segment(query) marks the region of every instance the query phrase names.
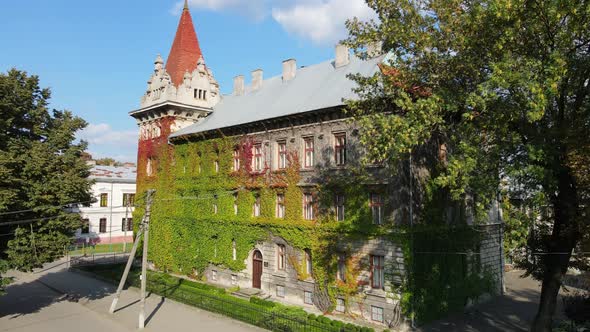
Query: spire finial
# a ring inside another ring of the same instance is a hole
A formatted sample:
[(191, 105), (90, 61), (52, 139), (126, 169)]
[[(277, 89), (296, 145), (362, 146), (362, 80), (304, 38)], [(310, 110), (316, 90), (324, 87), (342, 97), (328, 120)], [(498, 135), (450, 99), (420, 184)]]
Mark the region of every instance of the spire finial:
[(184, 3), (184, 10), (188, 10), (189, 9), (188, 4), (188, 0), (185, 0)]

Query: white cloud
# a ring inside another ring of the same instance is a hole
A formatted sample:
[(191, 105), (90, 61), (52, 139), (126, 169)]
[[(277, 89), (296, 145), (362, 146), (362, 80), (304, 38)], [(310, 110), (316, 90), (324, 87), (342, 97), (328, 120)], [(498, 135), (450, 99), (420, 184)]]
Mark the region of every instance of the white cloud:
[[(348, 35), (344, 24), (346, 19), (357, 17), (362, 20), (366, 20), (377, 17), (375, 12), (367, 6), (364, 0), (189, 0), (190, 7), (215, 11), (232, 11), (259, 21), (269, 16), (277, 22), (288, 32), (304, 39), (310, 40), (317, 44), (324, 45), (332, 45)], [(179, 1), (172, 10), (175, 13), (180, 13), (184, 1)]]
[[(214, 11), (221, 11), (228, 10), (242, 14), (254, 20), (259, 20), (264, 18), (267, 14), (267, 3), (271, 0), (189, 0), (189, 7), (203, 9)], [(184, 6), (184, 1), (178, 1), (172, 10), (173, 14), (179, 14)]]
[(138, 129), (128, 130), (114, 130), (109, 124), (103, 123), (98, 124), (90, 124), (83, 130), (77, 133), (77, 139), (88, 141), (89, 145), (88, 149), (94, 158), (110, 157), (120, 161), (135, 161), (137, 153)]
[(288, 32), (310, 40), (317, 44), (334, 44), (347, 36), (347, 31), (344, 24), (347, 19), (357, 17), (362, 20), (367, 20), (376, 17), (375, 12), (367, 6), (364, 0), (318, 0), (301, 3), (295, 3), (290, 6), (273, 8), (272, 13), (272, 17)]

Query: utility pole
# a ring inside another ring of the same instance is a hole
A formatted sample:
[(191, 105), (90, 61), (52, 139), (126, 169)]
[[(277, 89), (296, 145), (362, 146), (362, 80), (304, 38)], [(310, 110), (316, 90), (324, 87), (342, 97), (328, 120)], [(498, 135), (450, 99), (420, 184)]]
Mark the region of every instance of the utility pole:
[(155, 190), (148, 190), (147, 195), (147, 201), (145, 214), (140, 225), (138, 233), (136, 237), (122, 277), (119, 284), (117, 291), (110, 308), (109, 312), (113, 314), (116, 308), (120, 295), (122, 291), (129, 272), (142, 235), (144, 238), (144, 243), (142, 263), (141, 298), (141, 307), (139, 317), (139, 328), (143, 329), (145, 325), (145, 291), (147, 278), (146, 273), (147, 262), (148, 230), (152, 200)]
[(147, 200), (144, 223), (144, 239), (142, 261), (141, 293), (141, 297), (139, 319), (139, 328), (143, 329), (145, 325), (145, 301), (146, 295), (147, 273), (146, 269), (147, 269), (148, 244), (149, 236), (149, 227), (151, 207), (153, 196), (155, 189), (150, 189), (147, 193)]

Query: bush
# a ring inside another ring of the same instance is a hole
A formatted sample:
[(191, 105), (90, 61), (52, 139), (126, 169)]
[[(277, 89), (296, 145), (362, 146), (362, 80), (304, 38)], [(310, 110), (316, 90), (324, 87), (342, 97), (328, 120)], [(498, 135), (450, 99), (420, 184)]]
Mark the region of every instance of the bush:
[(274, 302), (258, 298), (259, 297), (251, 297), (249, 301), (250, 303), (268, 308), (274, 308), (276, 305), (276, 303)]
[(590, 293), (576, 293), (569, 296), (564, 297), (563, 301), (564, 305), (564, 310), (567, 317), (573, 321), (577, 323), (581, 323), (590, 322)]

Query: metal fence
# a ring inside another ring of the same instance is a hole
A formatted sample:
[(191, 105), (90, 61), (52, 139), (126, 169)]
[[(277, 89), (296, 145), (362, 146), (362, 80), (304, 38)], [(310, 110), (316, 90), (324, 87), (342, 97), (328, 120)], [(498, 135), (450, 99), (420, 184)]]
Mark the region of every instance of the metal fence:
[(94, 253), (82, 255), (70, 255), (68, 254), (66, 258), (70, 265), (71, 266), (79, 266), (90, 265), (105, 264), (122, 263), (126, 262), (129, 256), (129, 253), (117, 252), (107, 253), (94, 254)]
[(350, 324), (346, 325), (341, 322), (335, 323), (338, 326), (332, 325), (333, 323), (324, 323), (302, 317), (297, 317), (278, 312), (271, 307), (249, 305), (238, 299), (226, 298), (223, 296), (217, 296), (203, 292), (189, 292), (182, 289), (177, 285), (173, 285), (156, 280), (148, 280), (148, 289), (162, 296), (190, 305), (212, 312), (218, 313), (241, 321), (273, 331), (296, 332), (340, 332), (373, 331), (373, 329), (365, 328)]

